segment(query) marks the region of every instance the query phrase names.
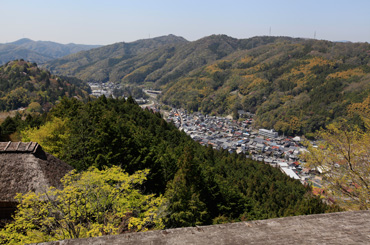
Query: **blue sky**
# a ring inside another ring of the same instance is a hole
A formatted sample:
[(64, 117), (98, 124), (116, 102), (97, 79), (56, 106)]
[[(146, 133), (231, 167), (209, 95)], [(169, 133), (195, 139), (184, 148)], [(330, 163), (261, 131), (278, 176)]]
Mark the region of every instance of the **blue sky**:
[(141, 39), (171, 34), (181, 36), (191, 41), (213, 34), (224, 34), (237, 38), (247, 38), (255, 36), (268, 35), (271, 29), (271, 36), (284, 36), (313, 38), (316, 31), (316, 38), (335, 41), (347, 40), (354, 42), (370, 42), (370, 0), (243, 0), (230, 0), (226, 1), (212, 0), (151, 0), (48, 0), (0, 0), (0, 43), (12, 42), (24, 37), (36, 40), (53, 41), (62, 43), (107, 44), (124, 41), (129, 42)]

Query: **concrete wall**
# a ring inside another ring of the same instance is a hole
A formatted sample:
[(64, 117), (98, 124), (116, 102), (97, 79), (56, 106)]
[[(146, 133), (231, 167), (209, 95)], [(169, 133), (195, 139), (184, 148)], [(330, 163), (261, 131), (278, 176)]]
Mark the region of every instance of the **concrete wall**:
[(134, 233), (85, 239), (67, 240), (45, 243), (49, 245), (66, 245), (89, 244), (95, 245), (110, 244), (123, 244), (127, 245), (148, 244), (154, 245), (171, 244), (183, 245), (194, 244), (204, 244), (208, 245), (215, 244), (300, 244), (370, 244), (370, 211), (357, 211), (315, 215), (301, 216), (245, 222), (209, 226), (182, 228), (140, 233)]

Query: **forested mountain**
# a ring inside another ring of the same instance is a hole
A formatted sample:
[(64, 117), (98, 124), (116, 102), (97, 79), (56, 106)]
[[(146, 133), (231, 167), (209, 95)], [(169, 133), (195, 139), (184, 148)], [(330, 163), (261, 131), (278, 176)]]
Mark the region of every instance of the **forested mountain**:
[[(324, 204), (310, 193), (310, 188), (302, 185), (299, 181), (289, 178), (278, 169), (262, 163), (246, 159), (244, 155), (230, 154), (226, 151), (217, 151), (209, 147), (203, 147), (173, 125), (164, 121), (159, 113), (141, 109), (132, 98), (124, 99), (108, 99), (104, 97), (84, 103), (76, 99), (65, 98), (40, 120), (35, 117), (22, 122), (19, 118), (9, 119), (1, 128), (12, 126), (22, 131), (23, 141), (35, 141), (41, 144), (44, 149), (68, 163), (80, 171), (85, 170), (92, 166), (102, 169), (115, 165), (119, 166), (126, 172), (131, 174), (139, 170), (150, 169), (147, 180), (141, 188), (146, 193), (163, 194), (167, 201), (162, 210), (163, 218), (167, 227), (191, 226), (245, 220), (261, 219), (294, 215), (326, 212), (334, 209)], [(29, 122), (33, 128), (27, 128)]]
[(366, 43), (334, 43), (326, 41), (310, 40), (303, 40), (299, 42), (281, 41), (243, 51), (236, 52), (210, 65), (204, 66), (194, 73), (190, 74), (164, 86), (162, 102), (191, 110), (214, 114), (228, 114), (241, 108), (256, 113), (256, 124), (261, 127), (272, 128), (278, 131), (290, 134), (298, 134), (312, 132), (334, 121), (347, 116), (347, 109), (350, 104), (364, 101), (370, 94), (370, 45)]
[(0, 111), (5, 110), (14, 110), (23, 107), (28, 107), (28, 110), (40, 112), (49, 110), (55, 102), (65, 96), (70, 97), (76, 97), (80, 99), (87, 99), (90, 88), (86, 83), (76, 78), (60, 77), (52, 75), (46, 70), (39, 69), (36, 63), (32, 63), (21, 60), (12, 61), (0, 67)]
[[(84, 80), (102, 82), (110, 81), (115, 82), (120, 82), (123, 76), (130, 72), (126, 70), (131, 70), (135, 69), (134, 64), (138, 61), (142, 65), (156, 66), (159, 57), (149, 58), (149, 62), (142, 61), (139, 57), (146, 57), (150, 53), (156, 51), (160, 48), (167, 47), (170, 49), (174, 46), (189, 43), (184, 38), (171, 35), (141, 40), (129, 43), (122, 42), (75, 54), (51, 61), (46, 64), (46, 68), (56, 74), (74, 76)], [(162, 57), (166, 60), (165, 53)]]
[(185, 108), (191, 111), (199, 111), (212, 114), (228, 114), (239, 109), (257, 112), (256, 124), (261, 127), (273, 128), (280, 132), (291, 134), (309, 133), (347, 114), (347, 106), (354, 102), (361, 102), (368, 96), (370, 87), (370, 45), (366, 43), (338, 43), (326, 41), (283, 37), (256, 37), (248, 39), (237, 39), (222, 35), (214, 35), (192, 42), (180, 42), (144, 49), (140, 52), (127, 52), (127, 46), (137, 43), (126, 44), (122, 43), (83, 52), (50, 62), (47, 67), (56, 73), (72, 75), (84, 80), (105, 82), (109, 81), (163, 89), (161, 101), (167, 104)]
[(58, 58), (74, 53), (95, 48), (100, 47), (100, 45), (95, 45), (69, 44), (63, 44), (47, 41), (35, 41), (25, 38), (9, 43), (4, 44), (0, 44), (0, 65), (4, 64), (7, 62), (18, 59), (23, 59), (27, 61), (39, 63), (43, 63), (49, 60)]
[(130, 43), (119, 43), (88, 51), (72, 55), (48, 62), (45, 66), (54, 73), (59, 74), (75, 76), (84, 80), (103, 82), (109, 81), (118, 83), (122, 82), (132, 84), (144, 84), (158, 87), (169, 82), (185, 76), (196, 69), (211, 63), (237, 51), (259, 46), (279, 40), (291, 39), (292, 38), (258, 37), (244, 40), (240, 40), (223, 35), (215, 35), (203, 38), (193, 42), (189, 42), (180, 37), (170, 35), (162, 37), (137, 41)]

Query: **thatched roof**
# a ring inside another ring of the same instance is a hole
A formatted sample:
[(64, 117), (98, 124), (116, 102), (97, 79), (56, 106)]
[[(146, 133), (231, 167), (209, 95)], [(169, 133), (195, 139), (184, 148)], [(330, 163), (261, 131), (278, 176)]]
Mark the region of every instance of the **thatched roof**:
[(53, 186), (58, 188), (61, 187), (60, 179), (73, 168), (72, 167), (50, 154), (43, 151), (40, 145), (35, 142), (0, 142), (0, 202), (14, 202), (14, 196), (18, 193), (24, 193), (31, 191), (42, 192), (46, 187)]

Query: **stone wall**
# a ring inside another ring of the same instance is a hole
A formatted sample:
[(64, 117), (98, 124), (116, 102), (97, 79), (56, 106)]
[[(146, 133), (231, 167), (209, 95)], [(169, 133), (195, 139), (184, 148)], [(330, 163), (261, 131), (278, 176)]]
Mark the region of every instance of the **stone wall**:
[(217, 244), (301, 244), (370, 244), (370, 211), (358, 211), (354, 212), (345, 212), (282, 218), (254, 221), (208, 226), (183, 228), (137, 233), (132, 233), (120, 235), (84, 239), (66, 240), (47, 243), (43, 243), (50, 245), (67, 245), (88, 244), (97, 245), (108, 244), (112, 245), (119, 244), (131, 245), (144, 244), (158, 245), (167, 244), (183, 245), (194, 244), (207, 244), (205, 245)]

